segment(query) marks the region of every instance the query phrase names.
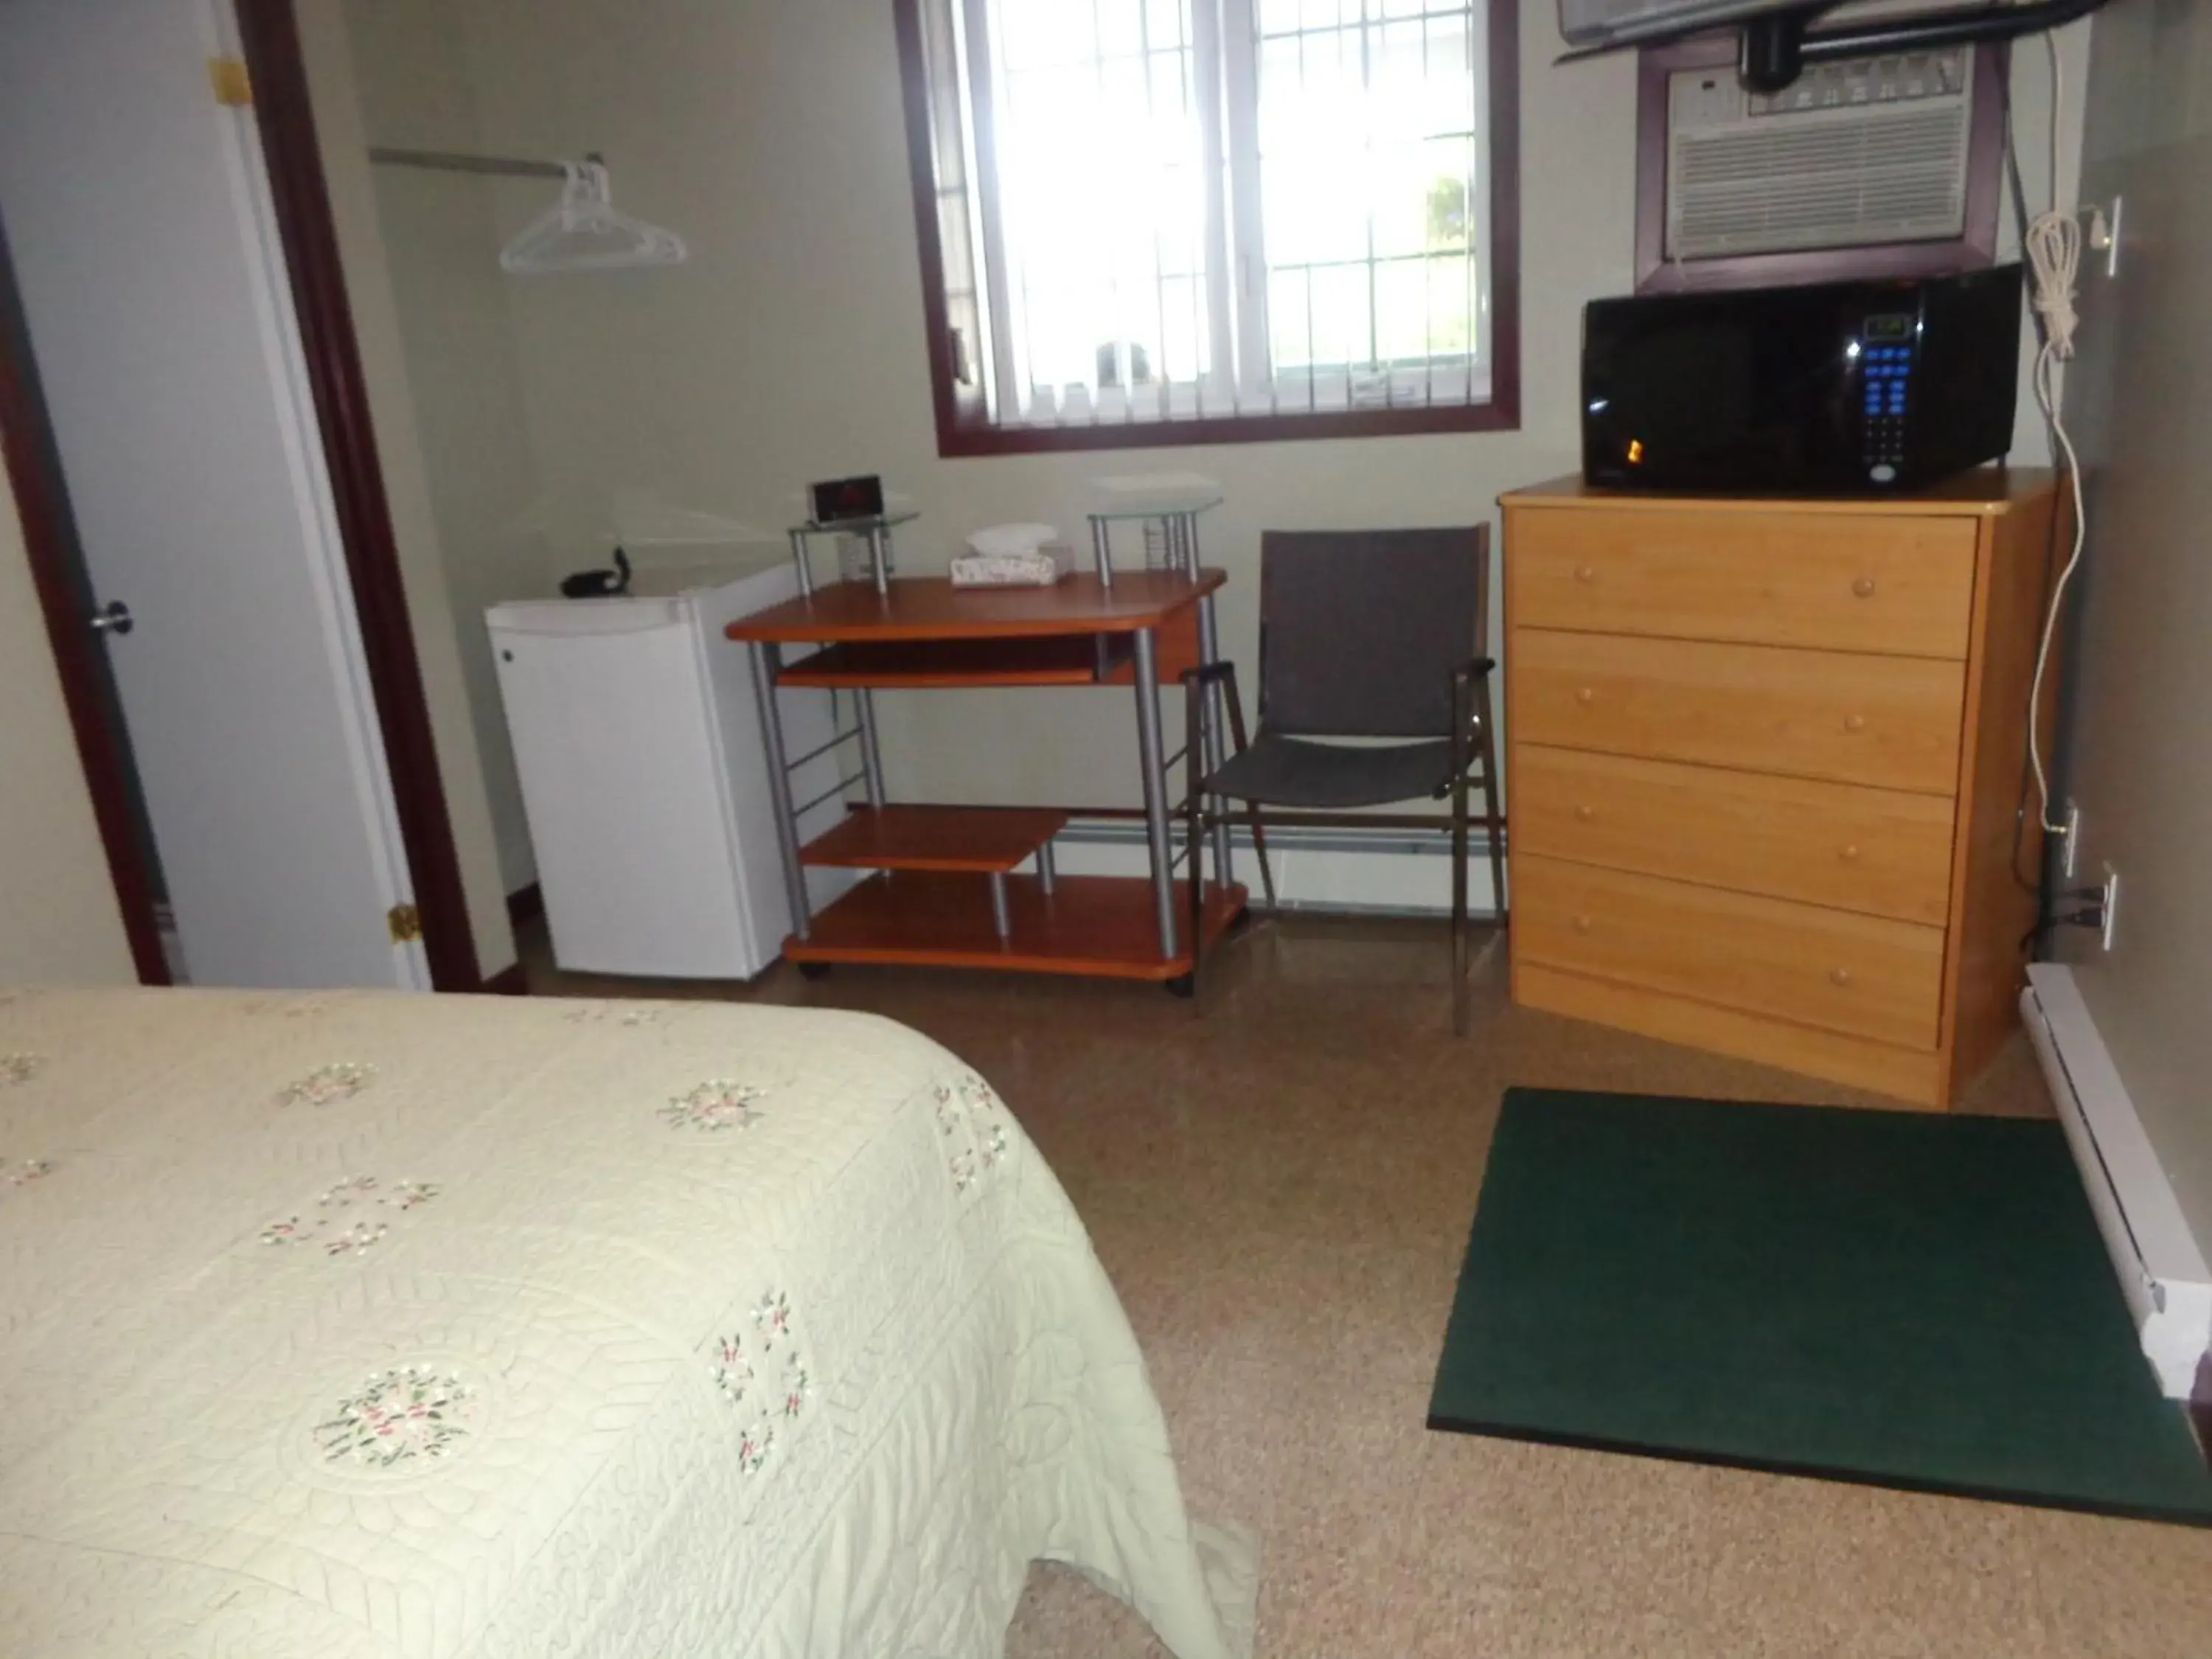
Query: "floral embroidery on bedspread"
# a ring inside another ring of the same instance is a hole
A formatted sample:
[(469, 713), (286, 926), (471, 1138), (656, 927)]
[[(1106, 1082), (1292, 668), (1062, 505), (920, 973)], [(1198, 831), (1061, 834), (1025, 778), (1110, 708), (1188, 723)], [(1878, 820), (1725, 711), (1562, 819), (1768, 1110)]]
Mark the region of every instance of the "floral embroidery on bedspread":
[(719, 1339), (716, 1346), (716, 1360), (711, 1373), (716, 1387), (733, 1404), (742, 1404), (756, 1379), (756, 1372), (738, 1336), (732, 1335)]
[(1001, 1107), (993, 1089), (976, 1074), (968, 1072), (952, 1083), (939, 1082), (933, 1092), (940, 1133), (953, 1145), (947, 1162), (956, 1191), (965, 1194), (999, 1164), (1007, 1152), (1009, 1141)]
[(349, 1101), (370, 1085), (376, 1075), (374, 1066), (361, 1062), (342, 1062), (322, 1066), (283, 1087), (276, 1097), (279, 1105), (307, 1104), (321, 1107)]
[(580, 1004), (564, 1012), (562, 1017), (566, 1023), (580, 1024), (615, 1021), (628, 1028), (658, 1024), (666, 1018), (668, 1011), (655, 1005), (615, 1000)]
[(241, 1006), (240, 1012), (250, 1017), (276, 1016), (285, 1018), (298, 1019), (320, 1015), (327, 1010), (329, 1003), (320, 996), (285, 994)]
[(375, 1215), (348, 1218), (356, 1205), (368, 1205), (398, 1214), (411, 1211), (439, 1195), (441, 1189), (435, 1183), (406, 1179), (380, 1193), (376, 1176), (364, 1175), (348, 1178), (319, 1195), (312, 1207), (264, 1227), (259, 1235), (261, 1243), (273, 1246), (314, 1242), (320, 1243), (327, 1255), (362, 1255), (389, 1234), (390, 1222)]
[(0, 1088), (27, 1083), (43, 1069), (46, 1060), (43, 1055), (27, 1052), (0, 1053)]
[(750, 1310), (748, 1328), (720, 1336), (709, 1343), (709, 1369), (714, 1385), (739, 1416), (736, 1457), (746, 1474), (757, 1473), (767, 1462), (776, 1443), (779, 1427), (804, 1413), (812, 1382), (797, 1343), (793, 1310), (787, 1294), (771, 1291)]
[(689, 1127), (707, 1133), (750, 1128), (764, 1115), (753, 1103), (765, 1097), (767, 1091), (727, 1079), (715, 1079), (702, 1083), (684, 1095), (673, 1097), (659, 1109), (660, 1117), (672, 1128)]
[(457, 1374), (411, 1365), (370, 1374), (356, 1391), (340, 1401), (331, 1417), (313, 1430), (326, 1462), (352, 1462), (382, 1470), (416, 1458), (440, 1458), (448, 1455), (469, 1432), (473, 1393)]

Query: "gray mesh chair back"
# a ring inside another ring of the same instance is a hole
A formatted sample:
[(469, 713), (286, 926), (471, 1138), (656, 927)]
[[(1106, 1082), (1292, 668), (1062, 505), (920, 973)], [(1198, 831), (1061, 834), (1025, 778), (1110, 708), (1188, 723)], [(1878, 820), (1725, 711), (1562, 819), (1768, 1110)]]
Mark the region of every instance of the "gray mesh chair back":
[(1487, 640), (1488, 526), (1468, 527), (1352, 532), (1266, 532), (1262, 538), (1260, 728), (1280, 735), (1425, 738), (1449, 737), (1453, 714), (1452, 676), (1484, 649)]

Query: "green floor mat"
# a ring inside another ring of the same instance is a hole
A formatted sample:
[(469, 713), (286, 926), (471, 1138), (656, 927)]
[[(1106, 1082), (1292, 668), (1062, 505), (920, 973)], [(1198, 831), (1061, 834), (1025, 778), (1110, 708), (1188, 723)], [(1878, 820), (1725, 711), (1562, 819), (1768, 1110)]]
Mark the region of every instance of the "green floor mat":
[(2118, 1515), (2212, 1525), (2212, 1482), (2179, 1406), (2160, 1397), (2060, 1128), (2057, 1123), (1517, 1089), (1507, 1092), (1437, 1372), (1431, 1427)]

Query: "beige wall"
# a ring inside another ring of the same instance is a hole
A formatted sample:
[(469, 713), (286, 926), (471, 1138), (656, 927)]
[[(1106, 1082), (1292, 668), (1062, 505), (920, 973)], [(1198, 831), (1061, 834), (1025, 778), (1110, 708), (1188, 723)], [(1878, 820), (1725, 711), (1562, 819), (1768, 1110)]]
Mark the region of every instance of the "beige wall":
[[(926, 514), (901, 545), (903, 568), (939, 568), (968, 532), (990, 523), (1038, 518), (1080, 532), (1085, 480), (1106, 472), (1194, 467), (1221, 481), (1229, 505), (1207, 521), (1206, 554), (1233, 576), (1222, 606), (1226, 645), (1247, 657), (1255, 645), (1257, 543), (1262, 526), (1444, 523), (1492, 517), (1497, 493), (1577, 465), (1573, 394), (1581, 303), (1632, 282), (1633, 109), (1630, 58), (1558, 69), (1553, 0), (1524, 0), (1522, 26), (1524, 422), (1520, 433), (946, 461), (936, 456), (890, 0), (733, 0), (710, 7), (667, 0), (418, 0), (459, 19), (481, 143), (504, 154), (555, 155), (602, 149), (611, 159), (617, 204), (685, 234), (695, 257), (680, 269), (516, 282), (509, 289), (524, 404), (556, 569), (602, 562), (618, 497), (643, 497), (773, 530), (796, 517), (807, 479), (878, 471)], [(1135, 766), (1124, 698), (1103, 691), (1013, 697), (968, 694), (886, 699), (884, 724), (894, 788), (921, 798), (1125, 803), (1135, 798)], [(2044, 193), (2044, 71), (2035, 53), (2017, 78), (2029, 190)], [(530, 184), (494, 185), (502, 228), (514, 229), (549, 198)], [(483, 547), (447, 536), (459, 584)], [(2045, 453), (2037, 423), (2024, 411), (2020, 459)]]
[(422, 447), (367, 154), (367, 141), (340, 0), (296, 0), (324, 166), (333, 209), (426, 696), (482, 974), (489, 976), (516, 963), (482, 759), (478, 752), (447, 578), (447, 558), (425, 473)]
[(2064, 953), (2079, 966), (2081, 989), (2200, 1240), (2212, 1243), (2212, 471), (2204, 462), (2203, 435), (2212, 417), (2212, 4), (2121, 0), (2097, 19), (2085, 162), (2085, 198), (2125, 198), (2121, 269), (2115, 280), (2093, 275), (2083, 284), (2081, 344), (2069, 388), (2069, 417), (2089, 468), (2090, 538), (2071, 678), (2069, 788), (2084, 814), (2077, 879), (2100, 881), (2107, 863), (2122, 876), (2114, 949), (2106, 956), (2086, 936), (2068, 935)]
[[(1206, 522), (1205, 554), (1232, 576), (1221, 606), (1226, 647), (1248, 660), (1255, 646), (1258, 544), (1263, 527), (1455, 523), (1492, 518), (1499, 491), (1574, 469), (1579, 459), (1574, 393), (1582, 302), (1632, 284), (1634, 115), (1631, 58), (1560, 68), (1553, 0), (1523, 0), (1521, 28), (1524, 426), (1514, 433), (944, 461), (936, 452), (890, 0), (348, 0), (379, 139), (466, 131), (488, 151), (533, 157), (605, 152), (619, 205), (684, 234), (694, 257), (676, 269), (507, 281), (518, 389), (551, 571), (605, 562), (609, 539), (644, 501), (775, 532), (799, 516), (806, 480), (878, 471), (925, 514), (901, 539), (902, 568), (939, 568), (969, 531), (991, 523), (1040, 519), (1079, 534), (1091, 477), (1168, 466), (1218, 479), (1228, 503)], [(1048, 695), (939, 694), (883, 698), (884, 741), (894, 791), (912, 799), (1129, 805), (1139, 787), (1127, 693), (1070, 690)], [(499, 423), (446, 420), (432, 405), (461, 406), (460, 363), (491, 353), (489, 279), (498, 242), (552, 199), (547, 185), (505, 181), (459, 188), (491, 199), (496, 230), (466, 248), (393, 250), (411, 357), (433, 477), (519, 478)], [(495, 513), (437, 491), (455, 612), (503, 566)], [(2025, 53), (2014, 90), (2030, 194), (2045, 196), (2047, 86), (2040, 51)], [(422, 205), (437, 180), (383, 184), (386, 241), (481, 234)], [(2016, 459), (2039, 462), (2047, 450), (2024, 397)], [(436, 42), (459, 35), (467, 76), (458, 89)], [(496, 700), (477, 684), (479, 732), (498, 722)], [(2066, 167), (2078, 153), (2078, 115), (2062, 134)], [(2066, 43), (2077, 87), (2083, 54), (2079, 28)], [(501, 410), (508, 394), (477, 388)]]
[(0, 470), (0, 983), (130, 984), (137, 976), (27, 565), (15, 500)]

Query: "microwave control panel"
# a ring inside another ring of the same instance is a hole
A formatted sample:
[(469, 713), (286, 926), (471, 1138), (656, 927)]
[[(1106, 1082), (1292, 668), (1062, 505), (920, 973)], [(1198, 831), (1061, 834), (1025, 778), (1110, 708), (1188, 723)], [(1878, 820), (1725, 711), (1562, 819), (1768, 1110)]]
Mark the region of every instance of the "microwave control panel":
[(1918, 319), (1909, 313), (1869, 316), (1863, 321), (1859, 362), (1863, 397), (1863, 457), (1870, 480), (1877, 483), (1888, 483), (1899, 477), (1905, 466), (1905, 436)]

